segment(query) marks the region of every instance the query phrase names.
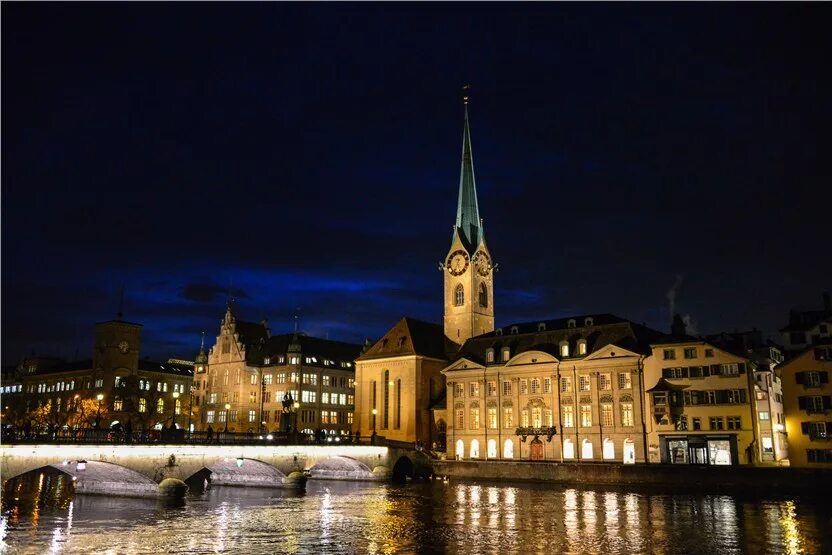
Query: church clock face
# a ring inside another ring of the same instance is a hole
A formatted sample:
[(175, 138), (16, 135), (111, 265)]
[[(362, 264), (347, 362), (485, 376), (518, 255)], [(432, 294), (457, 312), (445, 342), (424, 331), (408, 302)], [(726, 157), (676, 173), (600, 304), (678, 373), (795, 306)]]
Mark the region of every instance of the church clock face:
[(482, 276), (488, 276), (492, 269), (492, 267), (490, 259), (486, 253), (479, 251), (476, 256), (476, 264), (477, 272)]
[(451, 275), (458, 276), (465, 272), (469, 265), (469, 256), (464, 250), (456, 250), (449, 257), (446, 266)]
[(130, 350), (130, 346), (128, 342), (126, 341), (121, 341), (118, 345), (118, 347), (119, 351), (123, 354), (127, 354)]

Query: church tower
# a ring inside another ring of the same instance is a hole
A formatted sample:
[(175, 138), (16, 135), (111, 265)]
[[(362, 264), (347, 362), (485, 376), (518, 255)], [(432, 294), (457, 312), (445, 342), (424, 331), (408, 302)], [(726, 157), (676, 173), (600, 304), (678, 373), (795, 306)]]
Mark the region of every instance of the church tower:
[(493, 263), (484, 239), (483, 224), (479, 214), (473, 164), (468, 111), (468, 97), (464, 96), (464, 124), (461, 169), (457, 214), (452, 236), (451, 247), (444, 261), (444, 331), (447, 338), (460, 345), (470, 338), (494, 330), (493, 275)]

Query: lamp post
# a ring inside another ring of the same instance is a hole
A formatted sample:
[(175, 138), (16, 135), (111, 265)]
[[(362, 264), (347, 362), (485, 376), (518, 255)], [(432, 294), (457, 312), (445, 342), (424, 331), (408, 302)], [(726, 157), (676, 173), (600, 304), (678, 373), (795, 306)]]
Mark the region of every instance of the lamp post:
[(101, 407), (104, 396), (101, 392), (97, 395), (98, 405), (96, 420), (96, 426), (95, 424), (96, 429), (100, 429), (100, 419)]
[(174, 401), (173, 422), (174, 428), (178, 428), (177, 420), (176, 417), (178, 413), (178, 407), (177, 405), (180, 394), (178, 391), (174, 391), (172, 394)]
[(189, 406), (188, 419), (188, 436), (190, 437), (192, 425), (191, 422), (192, 415), (193, 397), (194, 387), (195, 386), (191, 385), (189, 390), (190, 394)]
[(228, 431), (229, 409), (230, 411), (231, 406), (228, 402), (225, 405), (225, 428), (224, 432), (227, 433)]
[(295, 401), (293, 405), (294, 419), (294, 425), (293, 429), (294, 439), (294, 443), (298, 443), (298, 415), (299, 411), (300, 403), (299, 401)]

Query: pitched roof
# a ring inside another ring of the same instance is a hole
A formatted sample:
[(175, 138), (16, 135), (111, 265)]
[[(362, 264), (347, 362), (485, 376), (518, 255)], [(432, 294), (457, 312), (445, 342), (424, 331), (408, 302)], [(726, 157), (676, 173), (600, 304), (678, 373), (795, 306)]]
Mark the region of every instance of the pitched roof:
[(482, 234), (478, 205), (472, 155), (467, 99), (465, 105), (462, 156), (457, 214), (456, 219), (456, 228), (467, 251), (472, 254), (479, 245)]
[(193, 376), (194, 370), (193, 366), (184, 364), (169, 362), (160, 362), (140, 359), (138, 365), (138, 370), (182, 376)]
[(334, 361), (353, 362), (360, 353), (362, 346), (357, 344), (319, 338), (306, 335), (302, 333), (295, 334), (285, 334), (268, 337), (248, 345), (246, 352), (247, 363), (254, 365), (262, 365), (266, 357), (273, 357), (287, 354), (290, 344), (300, 344), (300, 353), (306, 356), (313, 356), (322, 360), (318, 361), (323, 365), (323, 359), (329, 359)]
[(778, 330), (781, 332), (806, 331), (825, 321), (832, 322), (832, 312), (825, 310), (798, 311), (793, 311), (790, 315), (790, 321), (788, 325)]
[[(581, 338), (587, 342), (587, 356), (608, 345), (614, 345), (638, 353), (648, 355), (651, 351), (650, 344), (667, 340), (670, 336), (610, 314), (597, 314), (584, 316), (514, 324), (501, 328), (502, 336), (497, 330), (467, 340), (454, 359), (466, 358), (484, 365), (486, 361), (486, 349), (493, 348), (496, 352), (506, 346), (510, 348), (512, 356), (527, 351), (535, 350), (545, 352), (559, 358), (559, 346), (562, 341), (568, 341), (570, 348), (570, 354), (574, 357), (577, 352), (576, 344)], [(591, 318), (591, 325), (586, 325), (589, 318)], [(575, 327), (570, 327), (572, 320)]]
[(447, 360), (447, 353), (457, 349), (445, 336), (443, 326), (414, 319), (405, 316), (391, 328), (388, 332), (356, 360), (368, 360), (376, 358), (415, 355)]

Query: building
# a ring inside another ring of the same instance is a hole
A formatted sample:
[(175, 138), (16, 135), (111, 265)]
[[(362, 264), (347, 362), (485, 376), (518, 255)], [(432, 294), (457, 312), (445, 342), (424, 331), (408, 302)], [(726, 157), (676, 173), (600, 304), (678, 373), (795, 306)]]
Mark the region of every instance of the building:
[(807, 348), (803, 352), (777, 367), (783, 386), (783, 404), (785, 412), (785, 426), (789, 444), (789, 459), (791, 466), (802, 467), (825, 467), (832, 468), (832, 388), (829, 379), (832, 368), (832, 341), (828, 340)]
[[(22, 394), (17, 401), (17, 426), (33, 425), (33, 415), (40, 415), (41, 424), (54, 430), (62, 428), (108, 427), (119, 423), (125, 426), (129, 423), (134, 430), (145, 430), (175, 424), (182, 428), (189, 405), (185, 405), (193, 378), (193, 362), (172, 360), (157, 362), (140, 358), (142, 325), (124, 321), (120, 318), (95, 325), (93, 359), (70, 361), (49, 357), (30, 357), (20, 362), (16, 371), (17, 381), (22, 387)], [(94, 401), (91, 405), (84, 401)]]
[(823, 309), (817, 310), (803, 311), (791, 310), (788, 325), (780, 329), (782, 343), (786, 351), (790, 353), (802, 352), (806, 348), (818, 342), (832, 337), (832, 303), (828, 292), (823, 294)]
[[(291, 334), (272, 335), (267, 322), (254, 323), (237, 320), (229, 303), (214, 344), (206, 354), (202, 348), (197, 356), (194, 390), (195, 403), (200, 407), (199, 428), (205, 430), (244, 432), (300, 430), (311, 434), (323, 429), (329, 436), (349, 435), (353, 422), (355, 383), (354, 360), (362, 350), (360, 345), (311, 337), (297, 331)], [(284, 399), (289, 407), (284, 413)]]
[(721, 465), (754, 464), (761, 459), (755, 454), (759, 448), (758, 406), (755, 394), (754, 365), (748, 358), (729, 352), (701, 339), (675, 334), (666, 340), (651, 344), (652, 352), (645, 362), (644, 368), (648, 409), (647, 430), (649, 461), (676, 464), (702, 464)]
[(450, 419), (447, 435), (447, 455), (459, 459), (521, 459), (567, 461), (615, 461), (625, 463), (646, 461), (643, 371), (645, 358), (650, 355), (650, 342), (662, 338), (663, 334), (609, 314), (600, 314), (510, 325), (466, 341), (450, 365), (441, 371), (447, 378), (447, 409)]

